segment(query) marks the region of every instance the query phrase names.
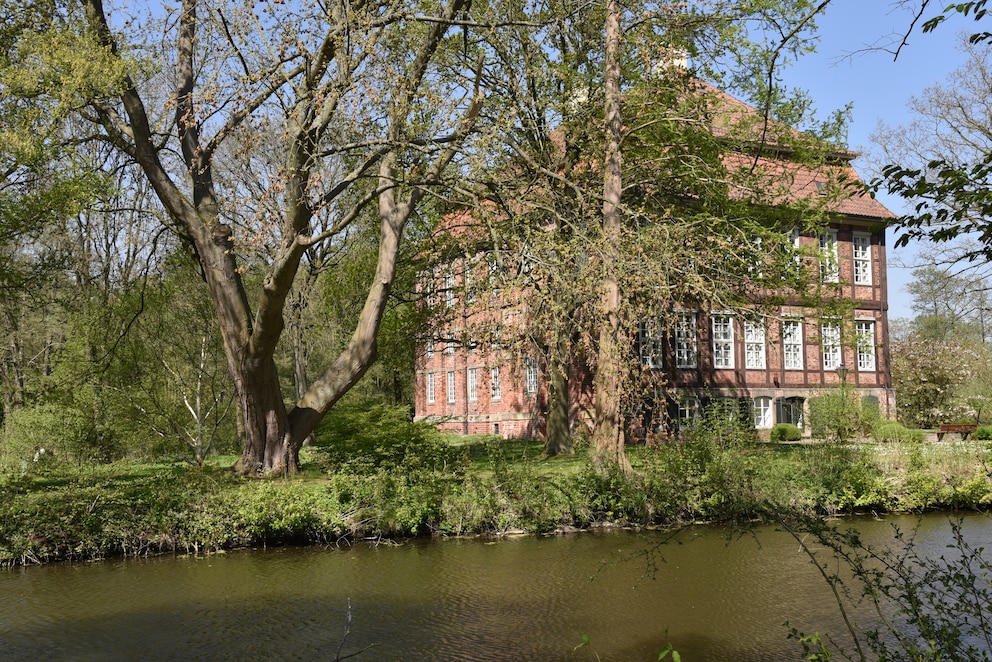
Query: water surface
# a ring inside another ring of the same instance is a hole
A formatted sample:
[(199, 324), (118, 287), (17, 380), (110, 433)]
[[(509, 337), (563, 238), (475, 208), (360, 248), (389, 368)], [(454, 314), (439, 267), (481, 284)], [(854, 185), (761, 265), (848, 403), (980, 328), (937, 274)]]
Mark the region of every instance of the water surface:
[[(584, 533), (560, 537), (526, 537), (497, 541), (472, 540), (414, 541), (399, 545), (293, 548), (242, 551), (197, 558), (164, 557), (23, 568), (0, 573), (0, 660), (333, 660), (340, 645), (342, 655), (365, 650), (356, 660), (597, 660), (654, 660), (665, 645), (671, 642), (686, 660), (796, 660), (802, 649), (786, 637), (785, 620), (805, 631), (844, 633), (831, 592), (791, 535), (766, 525), (745, 536), (720, 527), (694, 527), (669, 540), (665, 532)], [(940, 555), (949, 537), (946, 517), (924, 518), (919, 540)], [(890, 537), (892, 521), (911, 527), (915, 518), (861, 521), (856, 525), (878, 542)], [(990, 520), (975, 516), (968, 520), (969, 535), (978, 542), (992, 537)], [(590, 644), (575, 651), (586, 635)]]

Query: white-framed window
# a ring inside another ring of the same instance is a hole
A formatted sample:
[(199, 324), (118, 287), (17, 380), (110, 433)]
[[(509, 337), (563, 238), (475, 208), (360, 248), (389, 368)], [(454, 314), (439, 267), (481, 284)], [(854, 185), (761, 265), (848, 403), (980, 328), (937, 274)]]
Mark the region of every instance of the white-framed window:
[(803, 351), (803, 322), (800, 320), (786, 320), (782, 322), (782, 338), (784, 358), (784, 369), (791, 370), (801, 370), (804, 368)]
[(532, 395), (536, 393), (538, 389), (538, 363), (536, 359), (532, 357), (527, 357), (525, 360), (525, 388), (527, 394)]
[(468, 368), (467, 379), (468, 400), (471, 402), (477, 401), (478, 397), (478, 368)]
[(800, 252), (801, 242), (801, 233), (799, 227), (793, 227), (790, 232), (790, 243), (792, 247), (793, 255), (793, 263), (798, 266), (802, 264), (802, 256)]
[(435, 373), (431, 372), (426, 374), (426, 398), (428, 404), (435, 404)]
[(841, 329), (839, 321), (826, 321), (821, 324), (821, 338), (822, 368), (825, 370), (835, 370), (842, 364), (841, 349)]
[(663, 354), (663, 348), (661, 338), (661, 334), (657, 322), (648, 320), (642, 320), (639, 325), (638, 336), (638, 345), (641, 365), (650, 368), (658, 368), (662, 367)]
[(698, 423), (700, 411), (700, 402), (698, 398), (694, 396), (685, 396), (678, 401), (677, 406), (677, 422), (679, 428), (684, 429), (693, 427)]
[(500, 367), (493, 367), (490, 371), (490, 378), (491, 400), (497, 400), (501, 399), (501, 388)]
[(829, 229), (820, 233), (819, 237), (820, 259), (820, 269), (821, 281), (827, 283), (835, 283), (839, 282), (839, 256), (837, 238), (837, 230), (833, 229)]
[(447, 381), (447, 402), (451, 404), (455, 403), (456, 399), (455, 384), (455, 374), (452, 370), (446, 373)]
[(857, 362), (859, 371), (876, 371), (875, 335), (875, 325), (874, 321), (862, 320), (857, 320), (855, 325), (857, 344)]
[(474, 263), (466, 260), (466, 265), (463, 274), (463, 284), (465, 292), (466, 302), (470, 304), (476, 303), (477, 299), (477, 294), (474, 281), (474, 276), (473, 271)]
[(453, 274), (448, 273), (445, 278), (445, 304), (447, 308), (453, 307), (455, 303), (455, 286), (456, 282)]
[(759, 322), (752, 322), (744, 321), (745, 350), (745, 367), (748, 369), (766, 369), (766, 336), (764, 324)]
[(750, 239), (750, 252), (747, 264), (746, 271), (749, 275), (759, 279), (763, 277), (763, 272), (761, 268), (764, 257), (762, 250), (763, 239), (759, 236), (752, 236)]
[(713, 356), (713, 364), (716, 369), (734, 369), (734, 343), (733, 320), (732, 316), (724, 314), (716, 314), (711, 317)]
[(773, 416), (772, 399), (769, 397), (756, 397), (752, 399), (752, 410), (755, 429), (767, 429), (773, 427)]
[(444, 354), (449, 356), (454, 355), (455, 347), (455, 343), (454, 339), (450, 339), (446, 342), (444, 350)]
[(697, 346), (696, 313), (691, 311), (678, 312), (675, 323), (675, 352), (677, 368), (697, 368)]
[(493, 298), (499, 299), (501, 293), (497, 283), (499, 283), (500, 267), (499, 262), (495, 254), (490, 254), (487, 258), (487, 279)]
[(434, 357), (435, 349), (435, 343), (433, 338), (429, 338), (426, 342), (425, 353), (427, 359), (431, 359)]
[(873, 281), (872, 274), (871, 251), (871, 235), (867, 233), (853, 233), (853, 249), (854, 283), (860, 285), (871, 285)]

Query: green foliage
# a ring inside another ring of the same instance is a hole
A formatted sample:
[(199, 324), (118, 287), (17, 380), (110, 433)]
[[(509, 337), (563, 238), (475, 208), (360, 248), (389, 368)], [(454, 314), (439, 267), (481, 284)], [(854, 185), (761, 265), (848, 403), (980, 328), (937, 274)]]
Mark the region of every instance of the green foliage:
[(71, 406), (52, 403), (15, 409), (7, 413), (0, 436), (0, 460), (7, 469), (20, 467), (22, 471), (44, 468), (53, 464), (65, 463), (76, 464), (107, 462), (120, 457), (121, 451), (115, 440), (113, 431), (96, 421), (92, 415)]
[[(891, 662), (907, 660), (942, 660), (985, 661), (989, 660), (989, 605), (992, 598), (992, 567), (983, 548), (969, 541), (962, 520), (950, 521), (953, 543), (947, 546), (949, 551), (938, 556), (926, 551), (926, 546), (918, 542), (918, 531), (893, 528), (894, 542), (878, 547), (866, 543), (855, 529), (844, 530), (817, 520), (801, 519), (797, 522), (782, 522), (831, 586), (848, 628), (849, 641), (856, 651), (843, 652), (845, 658)], [(789, 636), (803, 643), (805, 659), (830, 660), (830, 654), (819, 637), (807, 638), (793, 629)], [(861, 615), (871, 624), (862, 631), (848, 615), (854, 613)], [(829, 641), (838, 641), (836, 634)]]
[(908, 442), (914, 440), (914, 432), (920, 432), (908, 429), (898, 421), (880, 420), (875, 423), (872, 427), (872, 436), (876, 442)]
[(73, 24), (73, 19), (82, 19), (77, 13), (64, 7), (55, 12), (43, 3), (3, 3), (4, 26), (0, 39), (0, 140), (0, 169), (4, 174), (0, 192), (0, 287), (23, 286), (31, 275), (32, 266), (14, 257), (20, 242), (36, 239), (48, 228), (77, 214), (108, 190), (110, 179), (102, 167), (88, 165), (76, 151), (75, 139), (67, 128), (68, 119), (86, 100), (105, 95), (115, 90), (130, 63), (98, 46), (90, 35)]
[(374, 474), (381, 470), (403, 470), (407, 472), (461, 470), (465, 460), (445, 442), (435, 426), (428, 422), (413, 423), (409, 409), (405, 406), (358, 402), (337, 407), (327, 416), (318, 430), (313, 447), (314, 459), (324, 471), (363, 474)]
[(878, 407), (874, 404), (866, 406), (862, 399), (856, 391), (843, 388), (837, 389), (809, 399), (809, 421), (813, 436), (822, 439), (831, 439), (842, 442), (849, 440), (853, 436), (858, 436), (871, 429), (879, 415)]
[(789, 423), (780, 423), (773, 426), (770, 432), (770, 441), (776, 443), (780, 443), (784, 441), (798, 441), (802, 439), (802, 430), (796, 425)]
[(984, 441), (992, 440), (992, 426), (987, 425), (983, 426), (979, 426), (976, 430), (974, 434), (976, 439)]
[[(180, 465), (141, 466), (118, 463), (98, 467), (55, 464), (22, 475), (18, 469), (0, 477), (0, 565), (178, 550), (196, 553), (245, 545), (320, 542), (371, 536), (505, 534), (513, 532), (546, 532), (598, 523), (672, 525), (703, 520), (751, 521), (772, 511), (796, 514), (903, 511), (937, 507), (980, 508), (992, 503), (992, 481), (987, 473), (984, 446), (891, 443), (879, 446), (822, 444), (777, 446), (735, 442), (698, 428), (682, 440), (631, 452), (636, 473), (595, 469), (587, 459), (538, 459), (539, 447), (491, 437), (469, 449), (474, 463), (443, 466), (414, 458), (419, 470), (372, 459), (355, 464), (341, 463), (332, 475), (315, 475), (280, 481), (243, 480), (226, 470)], [(305, 456), (319, 456), (325, 451), (313, 448)]]
[(911, 334), (907, 339), (894, 342), (891, 354), (894, 386), (899, 394), (898, 405), (898, 419), (911, 427), (930, 428), (957, 417), (964, 413), (955, 402), (955, 389), (968, 382), (972, 366), (978, 366), (978, 357), (962, 343), (952, 339), (938, 340)]

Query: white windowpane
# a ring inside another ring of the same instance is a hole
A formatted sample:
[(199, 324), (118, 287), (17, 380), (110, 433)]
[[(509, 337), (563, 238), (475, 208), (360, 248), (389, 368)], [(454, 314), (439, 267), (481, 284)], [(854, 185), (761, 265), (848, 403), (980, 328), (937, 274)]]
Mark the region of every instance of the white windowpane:
[(872, 285), (871, 245), (871, 237), (867, 234), (854, 234), (853, 239), (854, 283), (862, 285)]
[(795, 320), (783, 321), (782, 328), (782, 337), (784, 353), (784, 368), (791, 370), (802, 370), (804, 366), (803, 357), (803, 345), (802, 322)]
[(839, 282), (837, 230), (827, 230), (820, 234), (819, 240), (820, 254), (820, 269), (822, 282), (829, 282), (834, 283)]
[(683, 312), (678, 314), (675, 327), (675, 339), (676, 367), (681, 368), (695, 368), (697, 364), (697, 349), (696, 316), (694, 312)]
[(537, 360), (533, 358), (527, 358), (525, 365), (525, 386), (527, 394), (533, 394), (537, 392), (538, 386), (538, 369)]
[(493, 367), (490, 372), (491, 399), (498, 400), (501, 398), (501, 388), (500, 371), (499, 367)]
[(447, 374), (447, 403), (455, 403), (455, 373), (450, 371)]
[(693, 427), (698, 422), (700, 406), (699, 400), (694, 397), (690, 396), (682, 399), (678, 402), (677, 416), (679, 427), (684, 429), (689, 427)]
[(753, 399), (753, 412), (754, 424), (757, 429), (764, 429), (771, 428), (773, 424), (772, 401), (771, 397), (758, 397)]
[(653, 321), (642, 321), (639, 325), (638, 342), (641, 365), (645, 367), (654, 368), (658, 368), (662, 366), (662, 360), (663, 354), (661, 340), (661, 335), (657, 323)]
[(824, 370), (836, 370), (841, 364), (840, 324), (836, 322), (822, 323), (821, 331), (822, 366)]
[(478, 400), (478, 384), (477, 380), (478, 372), (477, 368), (470, 368), (468, 371), (468, 397), (469, 401), (474, 402)]
[(751, 322), (744, 322), (745, 346), (745, 367), (749, 369), (765, 369), (766, 365), (765, 334), (765, 328), (763, 324)]
[(451, 308), (455, 302), (455, 276), (448, 274), (445, 279), (445, 303), (446, 307)]
[(858, 368), (859, 371), (872, 371), (876, 370), (875, 336), (875, 329), (874, 322), (870, 321), (857, 321), (856, 325)]
[(725, 315), (713, 315), (712, 320), (712, 334), (714, 367), (720, 369), (734, 369), (734, 350), (733, 321), (731, 316)]
[(426, 376), (426, 388), (427, 404), (435, 404), (435, 373), (428, 373)]
[(477, 302), (477, 295), (474, 280), (473, 268), (475, 264), (468, 263), (463, 274), (463, 282), (465, 293), (467, 303), (472, 304)]

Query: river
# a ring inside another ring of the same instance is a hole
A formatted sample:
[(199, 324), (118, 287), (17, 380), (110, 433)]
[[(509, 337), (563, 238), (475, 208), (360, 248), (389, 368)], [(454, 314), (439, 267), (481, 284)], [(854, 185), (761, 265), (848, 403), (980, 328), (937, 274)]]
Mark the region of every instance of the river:
[[(697, 526), (672, 536), (664, 532), (589, 532), (557, 537), (520, 537), (496, 541), (468, 539), (327, 547), (259, 549), (199, 557), (161, 557), (19, 568), (0, 573), (0, 660), (326, 660), (361, 651), (356, 660), (653, 660), (669, 642), (685, 660), (797, 660), (801, 646), (787, 638), (786, 620), (804, 631), (844, 633), (839, 613), (828, 588), (792, 536), (770, 525), (743, 536), (723, 527)], [(950, 538), (946, 516), (923, 517), (918, 541), (939, 555)], [(869, 538), (879, 543), (891, 535), (892, 523), (907, 528), (916, 524), (916, 517), (851, 521)], [(992, 520), (973, 515), (965, 520), (970, 539), (992, 541)]]

